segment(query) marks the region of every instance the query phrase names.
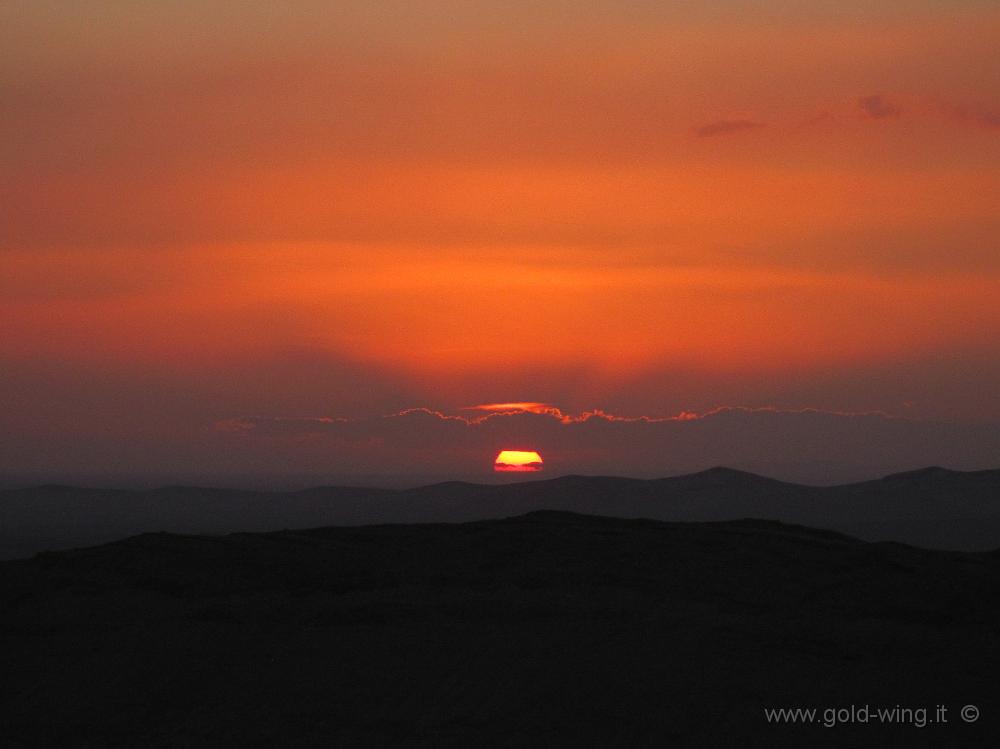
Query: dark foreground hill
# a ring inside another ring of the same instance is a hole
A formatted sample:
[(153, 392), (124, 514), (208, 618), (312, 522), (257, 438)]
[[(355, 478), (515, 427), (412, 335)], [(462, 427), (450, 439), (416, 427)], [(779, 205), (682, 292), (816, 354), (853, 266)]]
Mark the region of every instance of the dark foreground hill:
[[(869, 544), (834, 533), (759, 521), (679, 524), (544, 512), (509, 519), (451, 525), (338, 528), (208, 537), (149, 534), (94, 548), (0, 563), (0, 745), (7, 747), (577, 747), (850, 746), (947, 747), (996, 746), (1000, 736), (1000, 639), (1000, 555), (928, 551), (895, 544)], [(817, 709), (813, 723), (794, 726), (768, 721), (766, 709)], [(852, 706), (869, 710), (868, 723), (833, 723)], [(976, 705), (979, 721), (963, 722), (961, 708)], [(874, 720), (875, 709), (898, 709), (895, 719)]]
[(0, 559), (27, 556), (39, 551), (102, 543), (143, 532), (212, 533), (279, 530), (285, 528), (386, 523), (455, 522), (504, 517), (540, 510), (559, 510), (622, 517), (641, 517), (674, 521), (718, 521), (754, 517), (836, 530), (869, 540), (890, 540), (941, 549), (988, 550), (1000, 547), (1000, 470), (964, 472), (933, 468), (835, 488), (791, 484), (723, 467), (691, 475), (654, 480), (572, 475), (548, 480), (491, 485), (451, 482), (402, 491), (343, 487), (323, 487), (297, 492), (258, 492), (173, 486), (150, 491), (105, 490), (50, 486), (0, 492)]

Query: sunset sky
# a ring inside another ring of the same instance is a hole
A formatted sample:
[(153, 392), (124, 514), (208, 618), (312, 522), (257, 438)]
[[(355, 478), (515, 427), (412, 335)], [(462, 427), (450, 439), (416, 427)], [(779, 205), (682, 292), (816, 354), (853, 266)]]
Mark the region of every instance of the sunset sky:
[[(1000, 6), (993, 0), (655, 2), (651, 0), (236, 2), (31, 2), (0, 4), (0, 474), (70, 476), (488, 476), (499, 448), (539, 449), (549, 470), (663, 474), (721, 463), (816, 481), (863, 477), (934, 461), (966, 468), (1000, 466)], [(497, 403), (545, 404), (545, 408), (476, 410)]]

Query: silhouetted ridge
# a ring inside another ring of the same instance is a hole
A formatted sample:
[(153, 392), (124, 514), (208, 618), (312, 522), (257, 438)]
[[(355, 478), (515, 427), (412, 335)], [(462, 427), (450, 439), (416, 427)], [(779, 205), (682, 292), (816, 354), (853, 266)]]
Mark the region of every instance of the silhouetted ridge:
[(72, 485), (60, 484), (45, 484), (41, 485), (8, 490), (0, 492), (0, 496), (13, 493), (25, 492), (40, 493), (99, 493), (103, 491), (113, 492), (118, 490), (102, 490)]
[(785, 483), (778, 480), (762, 476), (754, 473), (722, 466), (717, 466), (698, 472), (679, 477), (677, 478), (704, 479), (714, 482), (769, 483)]
[(924, 468), (890, 474), (881, 479), (885, 481), (904, 480), (914, 480), (918, 481), (927, 480), (935, 480), (945, 478), (949, 478), (966, 475), (966, 472), (957, 471), (938, 466), (930, 466)]
[(145, 493), (151, 495), (164, 494), (181, 495), (185, 496), (209, 494), (216, 497), (235, 496), (251, 497), (267, 495), (268, 492), (217, 487), (208, 488), (191, 485), (168, 485), (149, 490)]
[(681, 487), (688, 491), (711, 490), (715, 491), (721, 488), (726, 488), (743, 492), (750, 491), (770, 491), (783, 487), (794, 488), (802, 485), (793, 484), (745, 471), (723, 467), (714, 467), (704, 471), (656, 480), (660, 485), (667, 486)]
[[(1000, 556), (929, 551), (893, 544), (865, 543), (834, 533), (761, 520), (684, 523), (541, 510), (506, 519), (458, 523), (322, 528), (215, 536), (151, 533), (96, 547), (0, 563), (0, 745), (44, 749), (92, 747), (390, 747), (450, 749), (496, 746), (543, 747), (863, 747), (999, 746), (998, 725), (984, 710), (995, 703), (1000, 611)], [(983, 721), (937, 725), (771, 725), (760, 714), (765, 707), (841, 705), (850, 700), (878, 705), (983, 704)]]
[(439, 490), (451, 491), (465, 489), (487, 487), (491, 485), (458, 480), (452, 480), (412, 488), (403, 491), (402, 493), (410, 493), (431, 491), (441, 489)]
[(562, 476), (530, 482), (523, 482), (543, 486), (578, 487), (619, 486), (634, 486), (648, 484), (650, 480), (606, 475), (594, 475), (568, 474)]
[[(846, 534), (795, 524), (763, 519), (745, 518), (728, 521), (717, 521), (679, 524), (644, 518), (618, 518), (565, 511), (551, 510), (537, 510), (518, 516), (502, 519), (502, 523), (515, 523), (527, 521), (548, 523), (552, 525), (581, 524), (599, 526), (628, 528), (633, 527), (702, 527), (712, 530), (730, 530), (793, 535), (854, 543), (865, 543)], [(483, 524), (487, 524), (498, 521), (479, 521)]]
[(1000, 470), (992, 469), (969, 471), (960, 471), (937, 466), (890, 474), (881, 478), (844, 485), (830, 489), (855, 490), (876, 487), (908, 487), (921, 491), (932, 491), (937, 487), (945, 486), (962, 489), (973, 489), (988, 492), (992, 486), (996, 492), (996, 496), (1000, 498)]
[(729, 521), (756, 518), (827, 529), (870, 540), (889, 540), (927, 547), (981, 550), (1000, 548), (1000, 471), (959, 472), (935, 466), (844, 486), (818, 487), (790, 483), (722, 466), (691, 474), (652, 480), (607, 476), (569, 475), (525, 481), (483, 484), (453, 481), (401, 491), (358, 487), (320, 487), (294, 492), (247, 491), (176, 486), (147, 491), (80, 489), (62, 486), (0, 491), (0, 558), (25, 557), (42, 550), (92, 545), (148, 531), (213, 534), (299, 528), (385, 524), (459, 522), (517, 516), (540, 509), (625, 518), (648, 518), (669, 521)]

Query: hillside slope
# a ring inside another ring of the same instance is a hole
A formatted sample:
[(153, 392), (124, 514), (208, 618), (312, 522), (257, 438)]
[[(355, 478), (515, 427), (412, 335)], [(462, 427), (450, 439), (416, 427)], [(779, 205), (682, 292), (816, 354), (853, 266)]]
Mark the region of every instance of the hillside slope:
[[(150, 534), (95, 548), (0, 563), (0, 710), (8, 747), (490, 746), (985, 746), (999, 739), (1000, 700), (995, 675), (1000, 649), (1000, 555), (926, 551), (893, 544), (870, 544), (829, 532), (760, 521), (677, 524), (542, 512), (515, 518), (464, 524), (322, 529), (209, 537)], [(948, 707), (953, 722), (920, 728), (910, 725), (772, 726), (762, 712), (769, 707), (840, 707), (850, 705)], [(959, 721), (957, 710), (976, 703), (984, 717), (972, 726)]]

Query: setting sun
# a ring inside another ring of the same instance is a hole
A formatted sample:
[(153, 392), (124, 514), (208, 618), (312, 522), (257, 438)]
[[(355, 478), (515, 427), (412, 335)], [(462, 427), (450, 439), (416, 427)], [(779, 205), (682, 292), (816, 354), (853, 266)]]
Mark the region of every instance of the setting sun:
[(543, 460), (537, 451), (502, 450), (495, 459), (494, 468), (495, 472), (530, 472), (541, 471), (543, 467)]

